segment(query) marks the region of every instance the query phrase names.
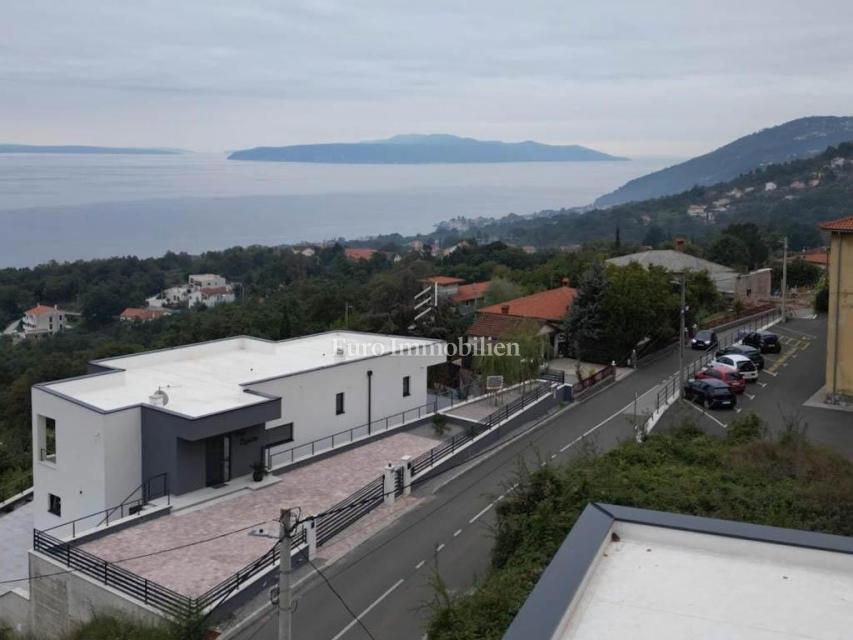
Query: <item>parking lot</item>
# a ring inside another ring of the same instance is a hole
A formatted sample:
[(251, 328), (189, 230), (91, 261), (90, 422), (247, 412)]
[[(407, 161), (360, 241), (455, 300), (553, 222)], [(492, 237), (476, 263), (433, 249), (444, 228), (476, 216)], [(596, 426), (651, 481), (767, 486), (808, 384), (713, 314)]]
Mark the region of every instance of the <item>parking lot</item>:
[(666, 429), (681, 423), (685, 417), (691, 417), (702, 428), (711, 433), (723, 434), (731, 421), (741, 414), (752, 411), (758, 414), (772, 430), (780, 430), (793, 422), (805, 429), (810, 438), (853, 458), (853, 413), (803, 405), (823, 386), (825, 370), (826, 317), (790, 319), (786, 324), (777, 324), (767, 330), (778, 334), (783, 350), (778, 354), (764, 353), (765, 365), (756, 382), (748, 383), (746, 391), (737, 397), (737, 408), (707, 410), (695, 402), (679, 401), (667, 412), (655, 428)]

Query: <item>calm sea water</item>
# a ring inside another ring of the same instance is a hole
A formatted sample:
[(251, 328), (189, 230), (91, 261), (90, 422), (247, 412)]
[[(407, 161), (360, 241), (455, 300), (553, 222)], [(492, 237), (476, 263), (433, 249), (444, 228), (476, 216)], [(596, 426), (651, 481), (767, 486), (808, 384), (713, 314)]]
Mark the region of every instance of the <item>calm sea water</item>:
[(170, 250), (196, 252), (238, 245), (283, 243), (357, 237), (396, 232), (407, 234), (430, 231), (436, 223), (457, 216), (497, 216), (584, 205), (629, 180), (673, 163), (672, 159), (651, 159), (620, 162), (420, 165), (334, 165), (227, 161), (222, 154), (190, 154), (171, 156), (50, 155), (0, 154), (0, 266), (24, 266), (52, 260), (128, 255), (151, 256)]

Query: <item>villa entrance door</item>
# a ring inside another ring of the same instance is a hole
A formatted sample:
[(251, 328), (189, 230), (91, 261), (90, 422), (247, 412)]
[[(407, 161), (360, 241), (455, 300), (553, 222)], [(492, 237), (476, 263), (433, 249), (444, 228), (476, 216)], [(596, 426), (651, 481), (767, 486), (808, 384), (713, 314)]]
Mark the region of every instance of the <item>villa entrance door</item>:
[(212, 437), (205, 440), (206, 449), (205, 453), (206, 481), (206, 486), (214, 486), (223, 484), (227, 482), (231, 479), (231, 444), (230, 435)]

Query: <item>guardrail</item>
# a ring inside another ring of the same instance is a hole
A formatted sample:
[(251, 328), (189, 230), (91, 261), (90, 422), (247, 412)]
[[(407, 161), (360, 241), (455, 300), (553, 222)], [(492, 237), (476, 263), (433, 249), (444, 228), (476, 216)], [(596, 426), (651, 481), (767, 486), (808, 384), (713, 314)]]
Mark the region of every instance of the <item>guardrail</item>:
[(438, 403), (437, 399), (426, 404), (381, 418), (316, 440), (279, 451), (274, 451), (268, 447), (266, 454), (266, 465), (268, 469), (294, 463), (311, 457), (317, 454), (343, 446), (403, 425), (408, 421), (419, 419), (437, 411)]
[(193, 613), (193, 600), (155, 582), (147, 579), (74, 546), (69, 542), (64, 542), (42, 531), (34, 530), (33, 535), (33, 550), (57, 559), (69, 568), (80, 572), (147, 604), (176, 617), (183, 617)]

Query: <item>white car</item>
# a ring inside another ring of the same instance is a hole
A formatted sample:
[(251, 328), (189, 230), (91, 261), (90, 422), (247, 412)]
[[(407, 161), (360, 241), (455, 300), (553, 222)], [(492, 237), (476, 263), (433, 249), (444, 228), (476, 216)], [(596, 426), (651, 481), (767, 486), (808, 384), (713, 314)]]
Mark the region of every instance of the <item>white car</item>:
[(746, 356), (734, 354), (719, 355), (710, 366), (720, 365), (730, 367), (736, 369), (743, 377), (746, 381), (753, 381), (758, 379), (758, 371), (754, 363)]

